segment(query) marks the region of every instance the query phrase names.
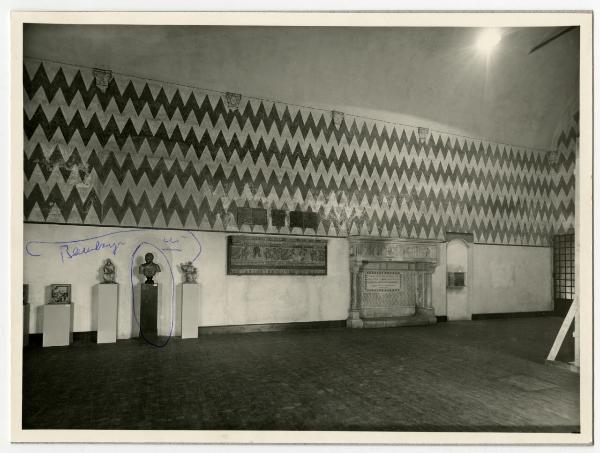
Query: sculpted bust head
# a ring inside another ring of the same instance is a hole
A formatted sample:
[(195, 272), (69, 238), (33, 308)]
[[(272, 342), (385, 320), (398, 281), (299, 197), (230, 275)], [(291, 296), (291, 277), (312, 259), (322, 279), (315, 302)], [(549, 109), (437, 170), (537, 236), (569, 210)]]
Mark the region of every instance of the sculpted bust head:
[(154, 256), (152, 253), (146, 253), (144, 258), (145, 262), (140, 267), (140, 273), (146, 277), (145, 284), (154, 284), (153, 278), (155, 274), (161, 271), (160, 266), (153, 262)]

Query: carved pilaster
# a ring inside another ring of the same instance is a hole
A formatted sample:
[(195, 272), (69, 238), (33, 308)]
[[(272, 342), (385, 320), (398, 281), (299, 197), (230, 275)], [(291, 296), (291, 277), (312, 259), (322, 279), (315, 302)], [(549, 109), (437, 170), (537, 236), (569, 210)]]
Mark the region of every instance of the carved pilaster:
[(414, 275), (415, 279), (416, 299), (416, 307), (424, 307), (424, 289), (423, 272), (415, 272)]
[(433, 289), (432, 284), (432, 274), (434, 270), (434, 266), (430, 266), (423, 272), (421, 274), (424, 284), (424, 294), (423, 305), (417, 308), (417, 312), (419, 315), (421, 317), (429, 323), (435, 323), (436, 319), (432, 301), (432, 293)]
[(351, 305), (348, 318), (347, 319), (347, 327), (359, 328), (363, 327), (363, 323), (360, 317), (359, 294), (359, 285), (358, 281), (360, 268), (360, 263), (352, 261), (350, 264), (351, 282)]
[(425, 308), (431, 309), (433, 308), (432, 303), (432, 277), (433, 269), (429, 269), (431, 270), (428, 270), (424, 273), (426, 293), (425, 298)]

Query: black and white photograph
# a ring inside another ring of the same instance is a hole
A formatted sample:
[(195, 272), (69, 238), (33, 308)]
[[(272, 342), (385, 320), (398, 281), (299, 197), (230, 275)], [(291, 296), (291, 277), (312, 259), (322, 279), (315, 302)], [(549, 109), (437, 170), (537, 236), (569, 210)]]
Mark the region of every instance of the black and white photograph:
[(13, 153), (13, 196), (20, 215), (15, 234), (19, 273), (13, 279), (13, 345), (18, 406), (13, 405), (13, 437), (29, 442), (43, 441), (56, 430), (66, 439), (109, 441), (102, 433), (126, 431), (142, 442), (160, 431), (204, 441), (214, 432), (230, 432), (229, 441), (310, 442), (308, 433), (335, 434), (340, 442), (403, 442), (403, 433), (436, 443), (436, 435), (471, 433), (476, 440), (504, 443), (513, 435), (520, 442), (590, 443), (592, 438), (591, 121), (591, 79), (591, 12), (492, 15), (448, 16), (445, 22), (423, 15), (346, 17), (334, 14), (274, 22), (257, 13), (243, 23), (225, 13), (220, 20), (205, 16), (182, 23), (166, 16), (115, 17), (114, 23), (85, 14), (31, 18), (13, 15), (13, 35), (22, 39), (15, 65), (17, 149)]

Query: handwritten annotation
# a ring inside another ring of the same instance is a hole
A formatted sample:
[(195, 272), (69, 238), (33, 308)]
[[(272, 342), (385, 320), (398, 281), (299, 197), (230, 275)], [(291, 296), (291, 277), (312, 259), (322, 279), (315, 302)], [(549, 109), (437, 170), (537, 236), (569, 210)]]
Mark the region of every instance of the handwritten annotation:
[[(144, 238), (153, 233), (142, 229), (133, 229), (110, 232), (102, 235), (62, 241), (27, 241), (25, 245), (25, 253), (31, 257), (39, 257), (43, 255), (40, 249), (44, 246), (56, 247), (62, 263), (75, 258), (106, 251), (115, 256), (128, 245), (133, 244), (132, 251), (130, 255), (130, 285), (132, 301), (132, 311), (135, 322), (139, 327), (139, 322), (136, 312), (135, 284), (134, 279), (135, 267), (135, 259), (143, 246), (154, 248), (163, 258), (170, 282), (170, 296), (171, 314), (170, 329), (165, 341), (161, 343), (155, 343), (140, 330), (140, 334), (145, 341), (155, 347), (163, 347), (167, 344), (173, 333), (174, 327), (176, 305), (175, 294), (175, 281), (172, 261), (163, 251), (187, 252), (186, 248), (181, 245), (191, 241), (193, 245), (192, 252), (197, 248), (196, 253), (190, 261), (194, 263), (199, 257), (202, 250), (201, 243), (192, 231), (186, 231), (189, 235), (180, 235), (185, 241), (169, 236), (162, 237), (158, 245), (147, 240), (140, 240), (139, 235), (136, 241), (136, 233), (143, 233)], [(115, 239), (118, 234), (120, 238), (132, 237), (133, 241), (129, 242)]]

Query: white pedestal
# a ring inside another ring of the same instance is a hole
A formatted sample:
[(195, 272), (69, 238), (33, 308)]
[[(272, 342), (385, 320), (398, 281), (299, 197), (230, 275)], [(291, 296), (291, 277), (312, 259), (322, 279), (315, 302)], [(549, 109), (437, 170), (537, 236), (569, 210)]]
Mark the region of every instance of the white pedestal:
[(71, 344), (72, 340), (73, 308), (73, 304), (45, 304), (43, 311), (43, 347), (54, 346), (65, 346)]
[(199, 285), (192, 283), (182, 283), (182, 299), (181, 334), (182, 338), (198, 338), (198, 314), (199, 292)]
[(27, 303), (23, 305), (23, 347), (28, 346), (29, 342), (29, 333), (30, 311), (30, 304)]
[(117, 336), (117, 323), (118, 301), (118, 294), (119, 284), (98, 284), (98, 301), (97, 324), (97, 343), (112, 343), (116, 342)]

